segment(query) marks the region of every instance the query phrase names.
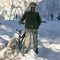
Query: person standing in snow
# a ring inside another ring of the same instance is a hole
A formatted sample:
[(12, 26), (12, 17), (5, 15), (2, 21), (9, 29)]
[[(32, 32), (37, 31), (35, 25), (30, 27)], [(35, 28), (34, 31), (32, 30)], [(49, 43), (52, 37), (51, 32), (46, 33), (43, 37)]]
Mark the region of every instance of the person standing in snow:
[(26, 32), (25, 35), (25, 39), (24, 46), (25, 52), (28, 52), (29, 47), (30, 43), (31, 39), (30, 41), (31, 37), (30, 39), (31, 35), (31, 31), (33, 36), (33, 42), (34, 50), (38, 55), (38, 44), (37, 35), (38, 29), (41, 23), (41, 18), (38, 12), (35, 12), (36, 3), (34, 2), (30, 3), (29, 5), (31, 9), (30, 11), (26, 11), (23, 15), (21, 19), (20, 21), (19, 19), (19, 23), (22, 24), (25, 19), (25, 28)]

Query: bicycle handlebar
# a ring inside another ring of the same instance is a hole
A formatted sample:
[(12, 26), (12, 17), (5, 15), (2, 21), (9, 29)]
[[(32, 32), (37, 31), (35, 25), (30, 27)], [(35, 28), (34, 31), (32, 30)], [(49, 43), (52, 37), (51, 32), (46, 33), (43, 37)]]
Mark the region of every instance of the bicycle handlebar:
[[(41, 23), (48, 23), (45, 21), (41, 21)], [(26, 24), (24, 22), (21, 24)]]

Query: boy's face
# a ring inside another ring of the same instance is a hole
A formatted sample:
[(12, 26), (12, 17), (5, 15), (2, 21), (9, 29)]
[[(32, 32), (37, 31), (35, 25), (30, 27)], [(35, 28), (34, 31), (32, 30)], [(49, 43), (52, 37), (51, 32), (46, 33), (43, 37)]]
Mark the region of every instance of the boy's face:
[(35, 11), (35, 7), (31, 7), (31, 11), (34, 12)]

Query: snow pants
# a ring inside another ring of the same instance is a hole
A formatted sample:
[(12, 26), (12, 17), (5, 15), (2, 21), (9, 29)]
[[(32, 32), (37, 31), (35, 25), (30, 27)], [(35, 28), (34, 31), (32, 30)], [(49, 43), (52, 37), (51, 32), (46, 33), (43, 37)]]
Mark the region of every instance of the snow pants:
[(28, 48), (30, 45), (32, 39), (33, 41), (33, 46), (34, 50), (36, 48), (38, 48), (38, 44), (37, 35), (37, 29), (26, 29), (25, 38), (24, 46)]

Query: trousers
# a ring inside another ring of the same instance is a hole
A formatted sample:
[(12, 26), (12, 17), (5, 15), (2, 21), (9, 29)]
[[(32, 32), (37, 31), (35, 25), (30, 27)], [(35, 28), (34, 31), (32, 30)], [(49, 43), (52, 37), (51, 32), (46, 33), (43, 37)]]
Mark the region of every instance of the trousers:
[[(33, 48), (37, 48), (38, 46), (37, 33), (37, 29), (26, 29), (25, 37), (24, 46), (28, 48), (30, 46), (31, 38), (32, 38), (33, 42)], [(32, 37), (31, 37), (31, 36), (32, 36)]]

